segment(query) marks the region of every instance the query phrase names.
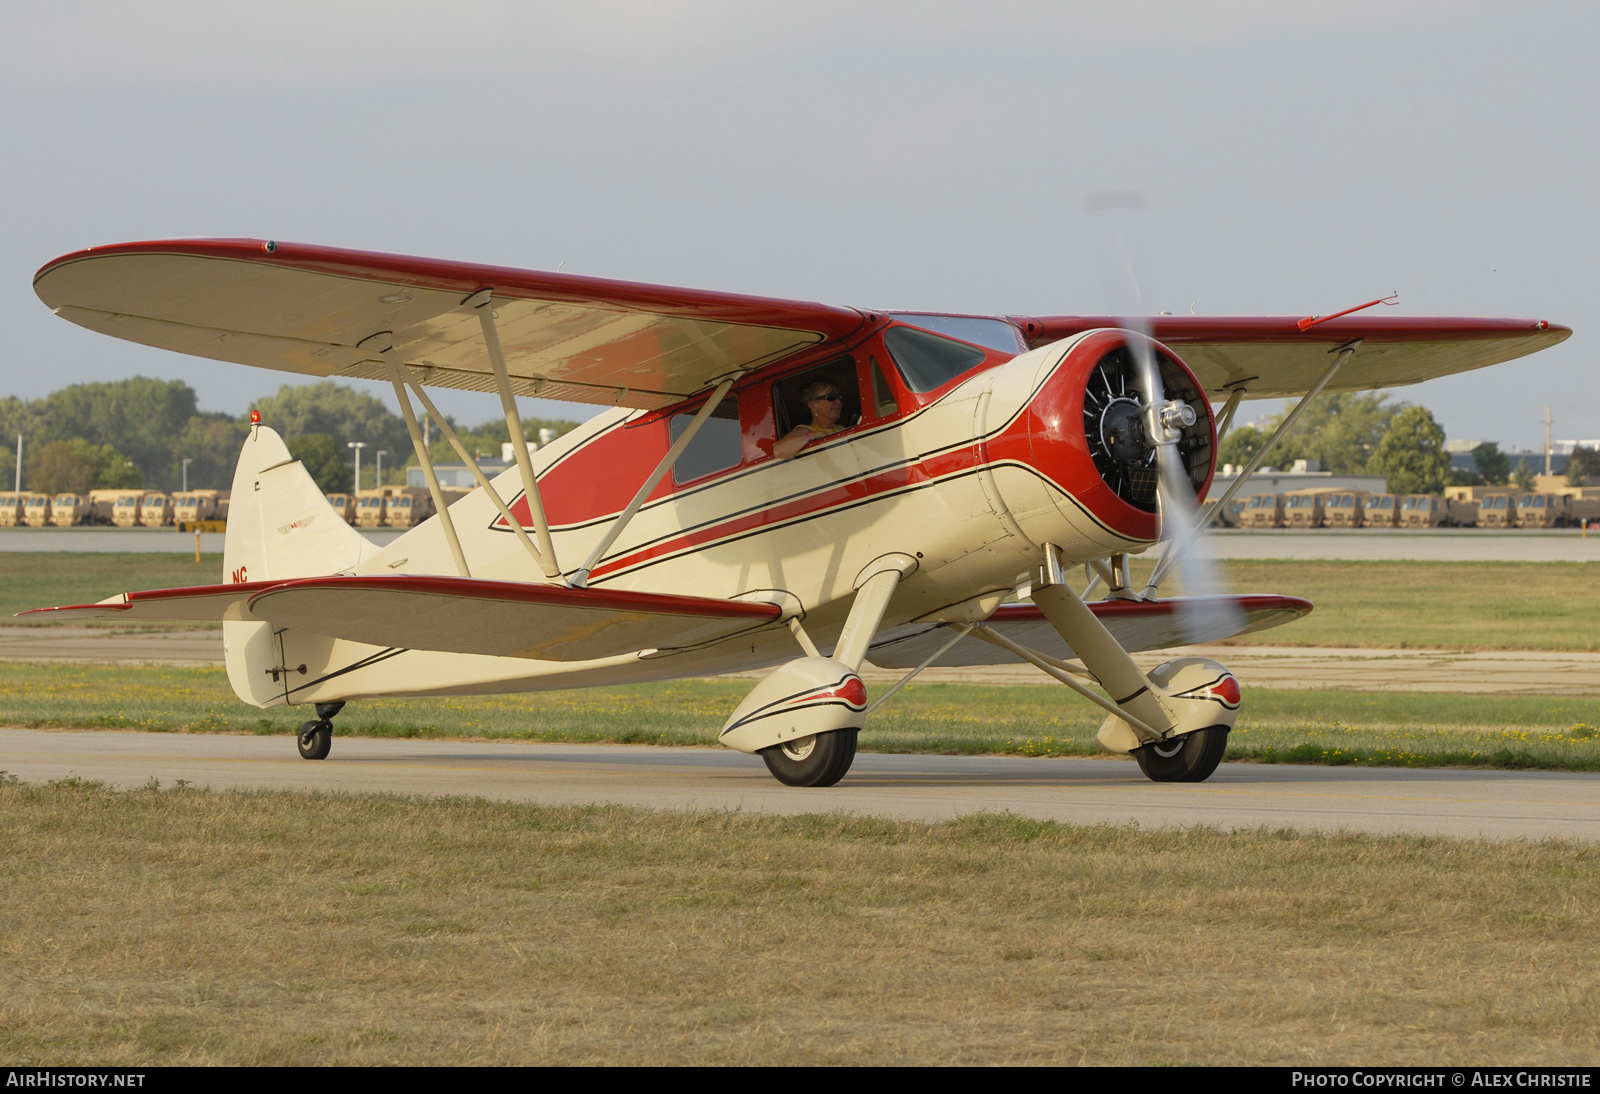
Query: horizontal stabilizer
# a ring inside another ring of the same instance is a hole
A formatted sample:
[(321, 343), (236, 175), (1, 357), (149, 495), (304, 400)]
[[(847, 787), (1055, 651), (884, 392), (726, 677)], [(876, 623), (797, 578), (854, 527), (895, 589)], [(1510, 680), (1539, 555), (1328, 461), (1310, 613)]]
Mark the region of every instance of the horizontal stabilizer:
[(121, 621), (213, 621), (253, 619), (246, 607), (248, 600), (257, 593), (273, 586), (273, 581), (200, 586), (124, 593), (94, 604), (40, 608), (17, 613), (17, 617), (31, 622), (63, 622), (91, 619), (113, 619)]
[[(1300, 598), (1270, 595), (1246, 595), (1193, 598), (1173, 598), (1155, 601), (1105, 600), (1088, 603), (1090, 609), (1129, 653), (1224, 639), (1285, 624), (1312, 611), (1312, 603)], [(1065, 661), (1077, 656), (1034, 604), (1003, 605), (985, 623), (1020, 645)], [(892, 634), (870, 648), (868, 656), (871, 663), (884, 668), (910, 668), (919, 664), (950, 640), (948, 625), (935, 624), (911, 633)], [(1024, 663), (1020, 657), (980, 639), (968, 635), (937, 660), (937, 666), (968, 666)], [(1202, 611), (1186, 612), (1185, 607), (1203, 603), (1232, 602), (1239, 612)], [(1208, 622), (1233, 624), (1217, 627), (1217, 633), (1193, 633), (1197, 622), (1203, 627)]]
[(340, 576), (126, 593), (97, 604), (37, 609), (19, 615), (31, 621), (63, 621), (79, 619), (267, 621), (279, 626), (382, 647), (565, 661), (588, 660), (647, 650), (683, 649), (716, 641), (775, 622), (782, 609), (769, 603), (431, 576), (394, 575), (367, 577)]

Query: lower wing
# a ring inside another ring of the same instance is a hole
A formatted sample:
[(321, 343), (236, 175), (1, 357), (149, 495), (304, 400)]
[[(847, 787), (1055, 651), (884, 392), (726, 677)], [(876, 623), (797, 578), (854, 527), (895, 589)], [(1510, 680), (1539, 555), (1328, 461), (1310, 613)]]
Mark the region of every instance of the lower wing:
[(776, 604), (446, 577), (397, 575), (369, 577), (330, 577), (127, 593), (97, 604), (37, 609), (18, 615), (32, 621), (89, 619), (263, 621), (294, 629), (384, 647), (562, 661), (587, 660), (646, 650), (683, 649), (725, 639), (775, 623), (783, 613)]

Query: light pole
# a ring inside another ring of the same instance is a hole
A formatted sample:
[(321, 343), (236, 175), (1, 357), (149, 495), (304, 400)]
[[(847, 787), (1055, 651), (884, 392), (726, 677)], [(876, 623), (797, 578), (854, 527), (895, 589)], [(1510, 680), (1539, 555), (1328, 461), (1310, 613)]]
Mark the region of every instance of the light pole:
[(181, 488), (183, 492), (187, 492), (187, 465), (192, 462), (192, 458), (184, 458), (182, 461), (182, 484)]
[(360, 486), (360, 450), (368, 446), (366, 442), (355, 442), (347, 442), (347, 447), (355, 450), (355, 488), (354, 493), (359, 494)]
[(382, 465), (383, 457), (387, 454), (386, 450), (378, 450), (376, 454), (376, 481), (375, 485), (380, 488), (384, 485), (382, 479)]

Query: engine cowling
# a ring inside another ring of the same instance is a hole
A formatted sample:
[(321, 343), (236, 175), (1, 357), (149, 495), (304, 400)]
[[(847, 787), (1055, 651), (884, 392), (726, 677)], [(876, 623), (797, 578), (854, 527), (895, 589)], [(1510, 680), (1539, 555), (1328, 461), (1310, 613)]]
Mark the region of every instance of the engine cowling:
[(1027, 369), (1031, 391), (1004, 444), (991, 444), (992, 453), (1023, 459), (1073, 500), (1055, 503), (1062, 515), (1078, 527), (1085, 511), (1102, 530), (1131, 541), (1150, 542), (1160, 535), (1157, 452), (1147, 430), (1146, 401), (1132, 347), (1142, 342), (1158, 361), (1165, 398), (1194, 408), (1194, 422), (1181, 428), (1177, 447), (1196, 497), (1205, 497), (1214, 469), (1216, 446), (1214, 416), (1199, 381), (1173, 351), (1135, 331), (1106, 328), (1076, 337), (1065, 348), (1047, 347), (1036, 367)]

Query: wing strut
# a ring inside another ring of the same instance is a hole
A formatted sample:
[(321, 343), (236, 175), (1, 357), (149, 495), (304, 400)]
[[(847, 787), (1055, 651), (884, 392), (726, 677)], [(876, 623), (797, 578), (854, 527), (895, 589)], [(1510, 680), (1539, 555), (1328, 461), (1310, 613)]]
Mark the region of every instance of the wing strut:
[[(1247, 463), (1221, 497), (1208, 504), (1196, 525), (1202, 530), (1208, 527), (1211, 521), (1233, 498), (1297, 421), (1303, 412), (1361, 346), (1363, 340), (1357, 339), (1337, 348), (1337, 356), (1316, 382), (1290, 411), (1279, 426)], [(1147, 599), (1155, 592), (1160, 582), (1178, 560), (1179, 552), (1172, 549), (1173, 543), (1169, 539), (1168, 550), (1155, 568), (1141, 596)], [(1228, 419), (1231, 423), (1232, 411), (1244, 393), (1242, 388), (1229, 397)], [(1186, 590), (1187, 595), (1193, 595), (1194, 591)]]
[(516, 461), (538, 540), (538, 554), (545, 576), (553, 578), (561, 574), (542, 500), (532, 468), (526, 440), (497, 329), (492, 303), (492, 289), (486, 288), (463, 301), (475, 310), (479, 318), (495, 377)]
[(472, 577), (429, 453), (426, 446), (410, 399), (403, 384), (407, 373), (391, 343), (383, 354), (409, 433), (460, 577), (468, 578)]
[(569, 582), (573, 587), (585, 588), (593, 568), (603, 557), (633, 518), (649, 495), (672, 467), (734, 383), (736, 377), (729, 377), (722, 380), (706, 400), (690, 424), (669, 450), (581, 567), (575, 572)]
[(473, 475), (478, 485), (486, 494), (541, 569), (548, 574), (548, 564), (524, 529), (482, 471), (475, 459), (467, 450), (447, 421), (440, 413), (425, 392), (421, 384), (408, 377), (408, 383), (433, 419), (440, 427), (441, 432)]

